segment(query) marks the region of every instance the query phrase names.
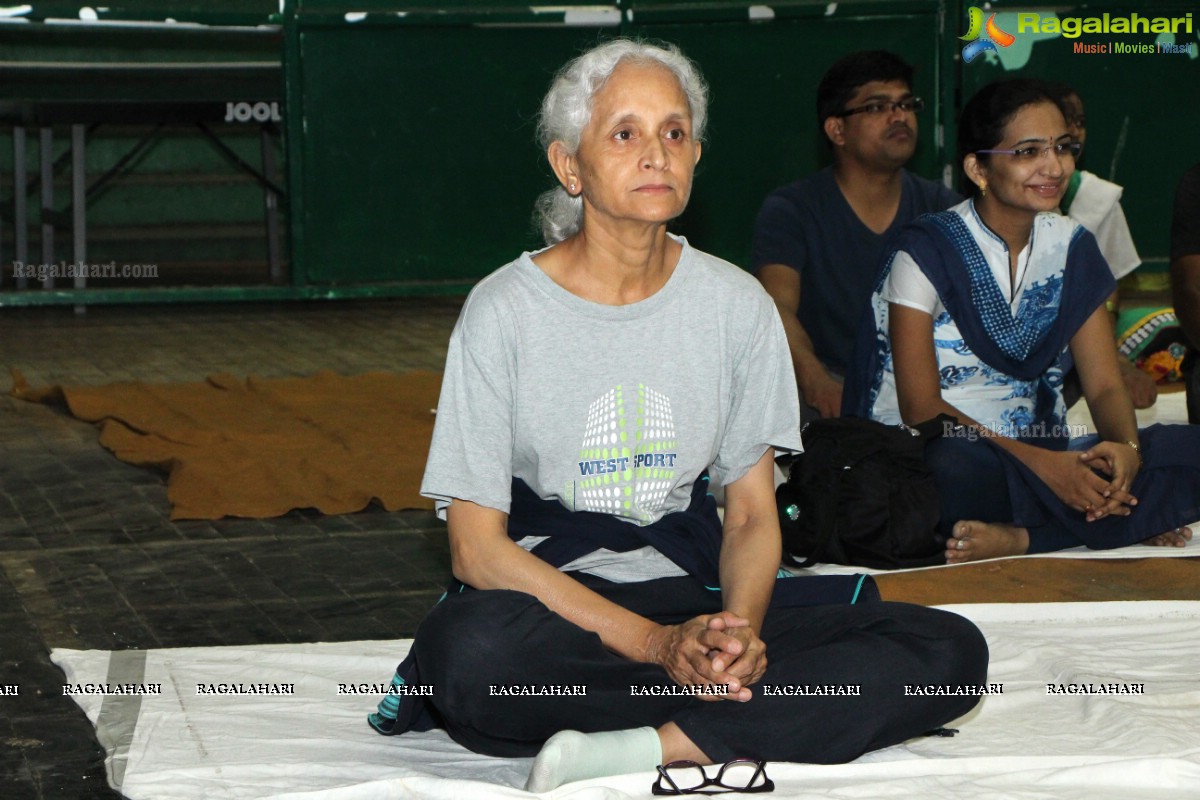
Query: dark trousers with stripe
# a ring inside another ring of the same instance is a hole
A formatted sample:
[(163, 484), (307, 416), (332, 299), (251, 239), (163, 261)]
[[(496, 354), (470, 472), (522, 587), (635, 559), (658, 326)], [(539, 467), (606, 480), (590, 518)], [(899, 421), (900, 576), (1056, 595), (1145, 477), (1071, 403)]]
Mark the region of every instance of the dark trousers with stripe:
[[(598, 635), (568, 622), (530, 595), (508, 590), (467, 591), (445, 598), (422, 623), (413, 645), (423, 683), (433, 685), (433, 701), (451, 738), (475, 752), (510, 757), (535, 755), (548, 737), (563, 729), (592, 732), (676, 723), (703, 752), (716, 762), (744, 757), (814, 763), (843, 763), (867, 752), (931, 731), (969, 711), (979, 700), (978, 695), (913, 692), (908, 686), (978, 687), (986, 681), (988, 650), (981, 632), (965, 618), (943, 611), (893, 602), (769, 610), (760, 635), (767, 647), (768, 668), (749, 702), (707, 701), (685, 696), (660, 696), (643, 687), (675, 686), (662, 668), (620, 657), (605, 648)], [(720, 595), (691, 578), (669, 578), (634, 584), (615, 584), (589, 576), (575, 576), (590, 587), (623, 607), (666, 625), (720, 610)], [(497, 695), (492, 686), (586, 686), (586, 696)], [(802, 697), (786, 687), (832, 687), (841, 694)]]

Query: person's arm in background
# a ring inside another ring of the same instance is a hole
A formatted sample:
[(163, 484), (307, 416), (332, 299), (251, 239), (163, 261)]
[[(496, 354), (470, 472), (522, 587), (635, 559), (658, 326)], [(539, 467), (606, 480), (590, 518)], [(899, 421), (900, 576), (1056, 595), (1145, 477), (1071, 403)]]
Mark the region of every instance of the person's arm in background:
[[(1126, 357), (1118, 356), (1118, 362), (1119, 370), (1124, 383), (1129, 393), (1135, 409), (1144, 409), (1153, 406), (1157, 399), (1157, 383), (1150, 375), (1140, 369)], [(1105, 305), (1114, 327), (1116, 326), (1120, 299), (1120, 290), (1116, 289), (1106, 300)]]
[[(1132, 239), (1125, 215), (1119, 202), (1115, 202), (1104, 217), (1092, 230), (1099, 246), (1115, 277), (1119, 279), (1133, 272), (1142, 263)], [(1123, 381), (1130, 394), (1134, 407), (1138, 409), (1149, 408), (1157, 401), (1157, 384), (1149, 374), (1137, 368), (1135, 364), (1127, 358), (1119, 357), (1118, 364)], [(1117, 313), (1120, 307), (1120, 291), (1118, 287), (1107, 299), (1105, 305), (1110, 314), (1115, 329), (1117, 321)]]
[(1200, 253), (1172, 258), (1171, 268), (1172, 300), (1178, 320), (1193, 348), (1200, 348)]
[(1171, 279), (1173, 303), (1176, 315), (1193, 349), (1200, 349), (1200, 163), (1190, 168), (1181, 179), (1176, 193), (1171, 231)]
[(836, 417), (840, 415), (842, 395), (842, 383), (830, 375), (815, 353), (811, 340), (801, 324), (797, 315), (800, 306), (801, 284), (800, 272), (784, 264), (771, 263), (758, 268), (757, 277), (775, 303), (785, 330), (802, 402), (815, 407), (823, 417)]

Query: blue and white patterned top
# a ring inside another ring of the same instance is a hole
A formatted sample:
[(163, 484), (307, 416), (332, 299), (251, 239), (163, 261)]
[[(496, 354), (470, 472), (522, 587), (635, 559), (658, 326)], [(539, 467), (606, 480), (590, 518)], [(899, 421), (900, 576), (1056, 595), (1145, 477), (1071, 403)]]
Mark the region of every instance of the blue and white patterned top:
[[(933, 320), (933, 336), (943, 398), (970, 417), (1004, 435), (1022, 439), (1036, 419), (1035, 410), (1039, 383), (1045, 382), (1055, 393), (1051, 424), (1065, 424), (1065, 406), (1061, 396), (1062, 358), (1039, 380), (1024, 381), (990, 367), (971, 351), (933, 286), (910, 255), (902, 251), (896, 254), (878, 292), (876, 310), (882, 366), (870, 416), (887, 424), (901, 423), (886, 315), (888, 302), (927, 312)], [(975, 292), (974, 303), (994, 341), (1009, 355), (1019, 359), (1037, 344), (1038, 335), (1058, 313), (1069, 246), (1078, 224), (1057, 214), (1046, 213), (1036, 216), (1029, 243), (1018, 255), (1015, 281), (1010, 280), (1009, 251), (1005, 242), (981, 221), (970, 199), (949, 210), (956, 216), (947, 230), (963, 255)]]

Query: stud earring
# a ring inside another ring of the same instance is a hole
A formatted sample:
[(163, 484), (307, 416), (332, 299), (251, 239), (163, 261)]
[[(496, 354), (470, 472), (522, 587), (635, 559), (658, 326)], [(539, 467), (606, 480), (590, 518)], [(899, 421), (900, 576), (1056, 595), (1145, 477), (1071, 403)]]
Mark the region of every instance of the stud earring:
[(572, 181), (569, 185), (569, 193), (574, 194), (576, 187), (575, 183)]

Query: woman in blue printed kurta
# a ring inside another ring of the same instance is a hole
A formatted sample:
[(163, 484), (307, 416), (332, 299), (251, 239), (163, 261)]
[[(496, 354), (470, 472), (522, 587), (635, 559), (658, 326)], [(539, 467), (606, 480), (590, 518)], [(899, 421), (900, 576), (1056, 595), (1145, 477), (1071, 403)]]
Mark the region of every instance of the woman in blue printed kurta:
[[(921, 218), (900, 234), (876, 284), (870, 318), (857, 341), (856, 371), (847, 381), (845, 412), (893, 423), (916, 423), (946, 412), (962, 423), (926, 451), (942, 495), (942, 524), (949, 562), (1054, 550), (1084, 544), (1093, 548), (1112, 548), (1138, 542), (1183, 546), (1192, 534), (1183, 524), (1200, 519), (1200, 428), (1158, 426), (1139, 432), (1113, 351), (1111, 321), (1102, 304), (1115, 283), (1092, 235), (1076, 223), (1053, 212), (1072, 173), (1077, 144), (1071, 140), (1062, 112), (1040, 82), (1014, 79), (987, 86), (965, 106), (958, 146), (974, 196), (950, 210)], [(1061, 389), (1063, 372), (1076, 363), (1100, 436), (1070, 444)]]

